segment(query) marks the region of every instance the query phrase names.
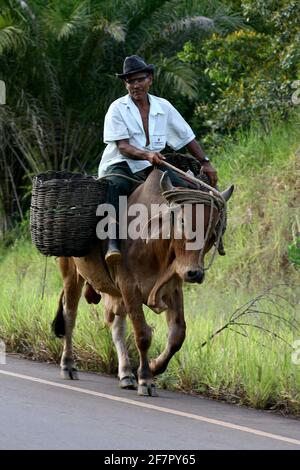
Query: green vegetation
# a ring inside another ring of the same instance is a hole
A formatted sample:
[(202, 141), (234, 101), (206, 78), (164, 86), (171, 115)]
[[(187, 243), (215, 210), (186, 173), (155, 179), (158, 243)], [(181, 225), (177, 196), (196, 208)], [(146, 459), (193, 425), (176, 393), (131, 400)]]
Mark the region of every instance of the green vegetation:
[[(268, 133), (258, 126), (253, 126), (248, 133), (239, 132), (236, 144), (225, 144), (218, 163), (221, 185), (236, 183), (236, 190), (229, 206), (229, 220), (225, 239), (226, 257), (217, 257), (202, 286), (185, 286), (185, 303), (187, 326), (187, 338), (181, 350), (171, 361), (167, 371), (157, 379), (159, 386), (203, 394), (231, 402), (296, 414), (300, 414), (300, 365), (292, 363), (293, 341), (300, 338), (299, 313), (297, 309), (299, 274), (288, 250), (293, 241), (297, 204), (296, 177), (299, 160), (300, 127), (299, 116), (295, 115), (290, 122), (271, 125)], [(53, 338), (49, 328), (57, 307), (61, 284), (55, 258), (47, 259), (47, 275), (44, 283), (45, 259), (32, 247), (30, 241), (20, 233), (8, 250), (3, 241), (0, 256), (1, 289), (0, 294), (0, 336), (6, 343), (8, 350), (21, 353), (30, 358), (59, 362), (62, 348), (60, 340)], [(77, 363), (81, 368), (116, 374), (117, 360), (109, 329), (105, 326), (101, 306), (90, 306), (82, 299), (80, 305), (77, 325), (74, 340)], [(150, 356), (154, 356), (164, 347), (166, 338), (166, 324), (163, 316), (146, 311), (148, 322), (154, 329), (154, 338)], [(137, 356), (132, 335), (129, 327), (128, 344), (133, 363), (137, 365)], [(211, 340), (208, 339), (227, 323), (233, 314), (236, 320)], [(257, 297), (253, 305), (244, 305)]]
[[(185, 288), (186, 313), (188, 330), (186, 342), (165, 373), (157, 379), (160, 385), (203, 394), (256, 407), (277, 409), (296, 414), (300, 412), (300, 366), (292, 363), (293, 341), (300, 338), (298, 292), (300, 260), (299, 193), (295, 182), (299, 171), (300, 139), (300, 116), (291, 96), (299, 96), (300, 62), (300, 4), (298, 0), (111, 0), (0, 0), (0, 79), (6, 83), (7, 94), (6, 105), (0, 105), (0, 339), (5, 340), (8, 349), (33, 358), (58, 362), (61, 354), (61, 342), (51, 336), (50, 325), (56, 310), (61, 283), (54, 259), (47, 259), (47, 275), (45, 280), (45, 258), (36, 252), (28, 239), (28, 213), (30, 202), (32, 175), (47, 169), (96, 172), (103, 148), (101, 137), (105, 113), (110, 103), (124, 93), (123, 84), (114, 74), (121, 71), (125, 55), (138, 54), (156, 66), (153, 93), (169, 99), (190, 123), (218, 170), (222, 189), (233, 183), (237, 186), (229, 204), (228, 227), (225, 238), (226, 257), (217, 257), (202, 286)], [(102, 307), (90, 307), (82, 300), (75, 337), (75, 354), (80, 367), (116, 374), (116, 357), (109, 330), (103, 324)], [(155, 330), (151, 355), (155, 355), (164, 346), (166, 327), (163, 318), (147, 311), (148, 320)], [(136, 362), (136, 350), (129, 330), (128, 343), (132, 359)], [(246, 312), (202, 346), (217, 331), (242, 312)], [(252, 307), (246, 302), (258, 298)]]
[(252, 122), (259, 122), (267, 129), (275, 114), (277, 119), (286, 119), (292, 107), (293, 83), (299, 78), (300, 50), (300, 3), (296, 0), (195, 0), (52, 0), (46, 3), (40, 0), (0, 0), (0, 80), (5, 81), (7, 90), (7, 104), (0, 107), (0, 164), (1, 184), (0, 189), (1, 231), (9, 230), (24, 217), (30, 203), (31, 178), (33, 174), (49, 169), (85, 170), (90, 173), (95, 172), (103, 149), (101, 139), (104, 117), (109, 104), (124, 93), (123, 83), (114, 75), (121, 70), (124, 56), (137, 53), (156, 66), (153, 94), (168, 98), (192, 125), (199, 139), (204, 142), (206, 153), (219, 155), (225, 135), (233, 138), (238, 129), (246, 130)]
[(285, 118), (292, 106), (291, 99), (293, 82), (298, 75), (300, 56), (299, 52), (300, 38), (299, 31), (300, 9), (298, 1), (281, 1), (242, 0), (229, 3), (240, 12), (245, 22), (244, 28), (225, 34), (218, 32), (204, 39), (201, 44), (191, 40), (185, 43), (183, 50), (178, 53), (178, 57), (196, 71), (201, 71), (199, 86), (201, 90), (201, 101), (195, 104), (192, 120), (193, 126), (209, 145), (218, 145), (224, 135), (246, 127), (254, 120), (259, 121), (266, 127), (276, 112), (278, 118)]

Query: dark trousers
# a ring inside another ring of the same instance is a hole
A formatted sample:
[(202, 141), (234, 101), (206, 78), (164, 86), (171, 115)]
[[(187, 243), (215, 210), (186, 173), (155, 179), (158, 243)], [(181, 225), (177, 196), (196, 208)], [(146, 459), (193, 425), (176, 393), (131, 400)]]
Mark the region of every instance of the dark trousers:
[[(150, 166), (139, 172), (133, 173), (126, 162), (121, 162), (111, 166), (105, 176), (105, 179), (109, 181), (107, 196), (106, 202), (113, 205), (116, 211), (117, 220), (119, 220), (119, 196), (129, 196), (137, 187), (140, 183), (144, 182), (153, 169), (153, 168), (157, 168), (164, 172), (166, 171), (171, 180), (173, 186), (190, 187), (187, 181), (183, 179), (174, 171), (166, 168), (160, 165)], [(113, 174), (115, 174), (121, 175), (119, 176)]]

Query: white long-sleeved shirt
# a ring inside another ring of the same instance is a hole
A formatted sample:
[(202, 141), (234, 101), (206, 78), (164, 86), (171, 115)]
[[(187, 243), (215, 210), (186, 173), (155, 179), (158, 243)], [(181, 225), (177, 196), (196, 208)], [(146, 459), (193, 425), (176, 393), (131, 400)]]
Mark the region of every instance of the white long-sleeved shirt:
[(144, 130), (141, 116), (138, 108), (129, 95), (124, 96), (118, 99), (111, 104), (105, 117), (104, 128), (104, 141), (107, 145), (103, 153), (99, 168), (99, 177), (104, 176), (111, 165), (125, 161), (129, 166), (133, 173), (140, 171), (152, 164), (147, 160), (135, 160), (121, 154), (116, 143), (118, 140), (129, 139), (129, 144), (143, 150), (161, 152), (167, 144), (173, 149), (177, 150), (183, 147), (193, 140), (195, 136), (191, 128), (176, 109), (166, 100), (149, 94), (150, 109), (149, 112), (149, 137), (150, 143), (146, 147), (146, 135)]

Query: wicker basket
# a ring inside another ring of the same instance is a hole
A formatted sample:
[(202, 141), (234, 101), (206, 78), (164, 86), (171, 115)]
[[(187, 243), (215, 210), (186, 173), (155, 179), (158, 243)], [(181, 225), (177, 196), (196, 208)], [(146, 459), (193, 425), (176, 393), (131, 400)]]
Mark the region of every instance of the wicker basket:
[(30, 214), (30, 222), (31, 234), (33, 243), (42, 254), (50, 256), (74, 256), (79, 257), (87, 255), (93, 243), (97, 240), (96, 233), (96, 227), (98, 220), (96, 213), (97, 206), (106, 200), (107, 180), (97, 180), (93, 177), (77, 173), (48, 171), (48, 172), (39, 174), (33, 178), (33, 185)]

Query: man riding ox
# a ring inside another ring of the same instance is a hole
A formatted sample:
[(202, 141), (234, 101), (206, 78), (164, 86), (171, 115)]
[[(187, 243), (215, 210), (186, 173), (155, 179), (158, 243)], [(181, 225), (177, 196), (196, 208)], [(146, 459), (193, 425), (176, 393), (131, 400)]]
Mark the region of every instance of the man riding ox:
[[(133, 218), (131, 210), (138, 204), (145, 209), (148, 215), (137, 237), (111, 237), (106, 244), (99, 240), (87, 256), (80, 258), (60, 258), (59, 262), (64, 284), (53, 326), (56, 335), (64, 338), (64, 348), (61, 361), (62, 374), (64, 378), (77, 378), (72, 349), (72, 336), (79, 301), (84, 283), (88, 285), (87, 300), (97, 303), (102, 296), (106, 319), (110, 326), (118, 357), (118, 372), (121, 388), (138, 388), (138, 395), (157, 396), (153, 377), (164, 371), (173, 355), (180, 349), (185, 337), (185, 327), (182, 282), (202, 283), (204, 278), (204, 256), (214, 245), (217, 250), (224, 228), (226, 212), (226, 201), (230, 198), (233, 186), (222, 194), (212, 187), (206, 192), (200, 184), (190, 182), (162, 166), (163, 156), (160, 152), (167, 143), (176, 150), (184, 146), (201, 162), (203, 171), (209, 176), (213, 187), (217, 181), (216, 173), (196, 141), (193, 132), (177, 111), (166, 100), (149, 95), (148, 91), (153, 79), (153, 66), (147, 64), (136, 55), (125, 59), (123, 74), (118, 75), (124, 80), (128, 95), (115, 101), (110, 107), (105, 120), (104, 138), (107, 145), (99, 169), (99, 175), (109, 180), (108, 201), (116, 210), (117, 216), (109, 221), (114, 225), (121, 216), (121, 225), (129, 226)], [(149, 361), (148, 354), (153, 330), (147, 325), (142, 306), (146, 305), (158, 314), (165, 310), (169, 331), (166, 347), (158, 357)], [(136, 380), (131, 368), (125, 338), (127, 314), (131, 320), (140, 361)], [(202, 243), (193, 245), (199, 226), (197, 214), (199, 205), (203, 208), (201, 217)], [(119, 196), (127, 196), (128, 211), (118, 215)], [(163, 214), (171, 215), (168, 230), (164, 231)], [(165, 208), (159, 215), (152, 215), (151, 210), (153, 206)], [(183, 210), (187, 205), (189, 209), (187, 218)], [(193, 233), (191, 238), (186, 233)]]
[[(149, 90), (153, 82), (154, 66), (151, 64), (147, 65), (142, 58), (135, 55), (126, 58), (123, 65), (123, 73), (117, 75), (122, 80), (129, 94), (114, 101), (109, 108), (105, 118), (104, 129), (104, 141), (107, 145), (104, 151), (99, 168), (99, 177), (104, 177), (109, 181), (108, 202), (115, 207), (117, 221), (119, 217), (119, 195), (129, 196), (141, 181), (145, 180), (155, 166), (163, 171), (167, 169), (160, 165), (165, 159), (161, 152), (167, 145), (176, 151), (186, 146), (190, 153), (200, 162), (202, 171), (208, 175), (214, 187), (217, 182), (217, 175), (209, 160), (195, 139), (195, 135), (190, 127), (177, 110), (166, 100), (149, 94)], [(110, 263), (120, 259), (120, 253), (118, 239), (118, 226), (112, 232), (116, 232), (116, 237), (110, 237), (105, 260)], [(173, 171), (167, 170), (173, 186), (190, 187), (196, 187), (182, 178)], [(110, 224), (116, 224), (116, 220), (111, 219)]]

